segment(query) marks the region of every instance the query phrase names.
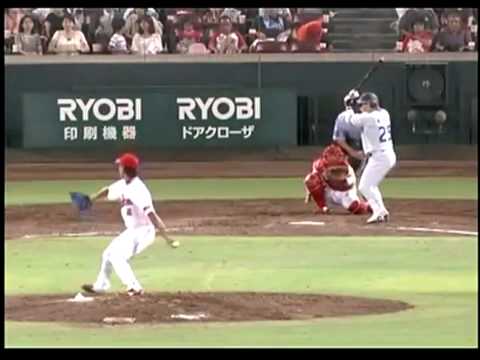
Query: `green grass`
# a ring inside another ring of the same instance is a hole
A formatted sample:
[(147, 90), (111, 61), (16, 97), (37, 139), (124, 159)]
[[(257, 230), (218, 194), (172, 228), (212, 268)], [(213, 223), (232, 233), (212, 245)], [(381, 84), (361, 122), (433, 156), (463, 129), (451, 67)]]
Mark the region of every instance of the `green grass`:
[[(147, 180), (147, 184), (150, 188), (155, 199), (162, 200), (230, 199), (249, 199), (302, 198), (304, 195), (303, 178), (258, 178), (256, 179), (181, 179)], [(383, 182), (381, 187), (384, 197), (391, 198), (446, 199), (477, 199), (478, 183), (476, 178), (388, 178)], [(64, 203), (69, 202), (68, 191), (80, 191), (91, 193), (108, 184), (108, 181), (88, 180), (70, 181), (62, 180), (60, 181), (18, 181), (6, 183), (5, 198), (7, 206), (13, 205), (51, 203)]]
[[(148, 326), (106, 327), (95, 325), (33, 323), (6, 321), (6, 346), (477, 346), (478, 266), (478, 237), (323, 237), (320, 233), (318, 237), (228, 237), (202, 236), (180, 237), (183, 246), (174, 251), (159, 241), (133, 261), (135, 271), (147, 290), (186, 290), (209, 291), (221, 290), (332, 293), (403, 300), (415, 305), (415, 309), (394, 314), (320, 319), (311, 321), (178, 324)], [(102, 250), (111, 239), (100, 238), (57, 238), (7, 241), (5, 257), (5, 288), (7, 295), (33, 293), (64, 293), (66, 297), (75, 294), (79, 285), (95, 278)], [(295, 178), (269, 179), (191, 179), (147, 180), (154, 197), (161, 200), (212, 199), (303, 198), (303, 179)], [(446, 199), (477, 199), (477, 178), (388, 178), (382, 184), (382, 193), (388, 198)], [(33, 182), (7, 182), (5, 193), (7, 205), (69, 202), (67, 193), (72, 190), (92, 192), (109, 183), (102, 181), (37, 181)], [(121, 289), (115, 277), (114, 288)]]
[[(111, 327), (42, 323), (24, 323), (8, 321), (6, 325), (6, 346), (250, 346), (477, 346), (477, 317), (478, 243), (476, 237), (245, 237), (181, 236), (182, 246), (174, 251), (159, 241), (133, 261), (135, 271), (147, 290), (232, 290), (331, 293), (398, 299), (416, 305), (413, 310), (393, 314), (321, 319), (309, 321), (227, 323)], [(94, 279), (98, 269), (101, 252), (111, 239), (105, 238), (53, 238), (30, 240), (14, 240), (6, 242), (6, 259), (5, 288), (7, 295), (26, 293), (49, 293), (60, 292), (71, 295), (77, 292), (79, 284)], [(120, 285), (115, 277), (114, 288), (119, 289)]]

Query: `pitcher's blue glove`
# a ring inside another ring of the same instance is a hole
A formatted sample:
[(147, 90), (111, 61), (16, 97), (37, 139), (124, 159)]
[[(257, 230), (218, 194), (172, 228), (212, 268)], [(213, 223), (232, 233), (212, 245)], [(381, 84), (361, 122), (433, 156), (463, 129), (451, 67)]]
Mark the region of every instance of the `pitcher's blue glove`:
[(80, 212), (84, 212), (88, 211), (91, 207), (92, 203), (89, 196), (85, 194), (78, 192), (70, 192), (70, 195), (72, 203)]

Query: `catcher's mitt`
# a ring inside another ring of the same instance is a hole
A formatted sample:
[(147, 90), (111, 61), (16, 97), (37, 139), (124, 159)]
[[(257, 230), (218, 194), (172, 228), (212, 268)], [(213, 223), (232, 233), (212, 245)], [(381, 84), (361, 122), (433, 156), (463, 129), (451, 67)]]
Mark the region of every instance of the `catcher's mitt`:
[(86, 212), (87, 211), (91, 208), (92, 204), (92, 203), (89, 196), (85, 194), (78, 192), (70, 192), (70, 197), (73, 205), (82, 213)]
[(336, 191), (347, 191), (351, 189), (353, 184), (349, 181), (348, 176), (348, 166), (337, 166), (331, 167), (326, 169), (324, 173), (324, 178), (329, 187)]
[(333, 166), (325, 170), (325, 178), (328, 180), (336, 182), (340, 182), (346, 180), (346, 179), (348, 175), (348, 168), (349, 167), (340, 165), (341, 166)]

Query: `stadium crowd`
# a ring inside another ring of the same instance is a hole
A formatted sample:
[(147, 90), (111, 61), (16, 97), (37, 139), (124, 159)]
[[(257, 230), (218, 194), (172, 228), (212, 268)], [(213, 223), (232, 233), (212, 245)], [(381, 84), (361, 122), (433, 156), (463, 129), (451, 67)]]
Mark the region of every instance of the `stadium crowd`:
[[(226, 54), (250, 52), (313, 52), (336, 51), (329, 40), (329, 25), (335, 13), (329, 9), (311, 8), (176, 8), (7, 8), (4, 13), (5, 27), (5, 53), (26, 55), (59, 54), (129, 54), (150, 55), (166, 53), (214, 54)], [(468, 51), (477, 49), (476, 25), (477, 9), (461, 9), (397, 8), (398, 19), (392, 26), (398, 33), (398, 43), (392, 45), (392, 50), (413, 53), (435, 51)]]
[(397, 8), (398, 20), (393, 24), (399, 34), (399, 41), (397, 44), (397, 50), (410, 53), (418, 53), (435, 51), (444, 52), (453, 52), (473, 50), (477, 49), (477, 25), (478, 14), (477, 9), (465, 8)]

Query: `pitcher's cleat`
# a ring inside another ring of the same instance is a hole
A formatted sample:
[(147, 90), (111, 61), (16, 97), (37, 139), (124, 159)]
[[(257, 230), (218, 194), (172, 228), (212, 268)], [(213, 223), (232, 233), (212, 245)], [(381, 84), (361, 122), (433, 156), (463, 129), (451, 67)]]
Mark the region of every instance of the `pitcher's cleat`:
[(105, 292), (98, 290), (96, 290), (92, 284), (85, 284), (81, 286), (81, 289), (88, 293), (93, 294), (101, 294)]
[(132, 289), (131, 289), (127, 290), (128, 297), (129, 296), (140, 296), (144, 294), (144, 290), (142, 289), (138, 290)]

